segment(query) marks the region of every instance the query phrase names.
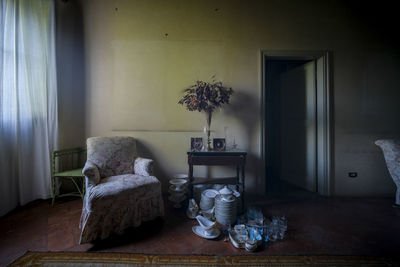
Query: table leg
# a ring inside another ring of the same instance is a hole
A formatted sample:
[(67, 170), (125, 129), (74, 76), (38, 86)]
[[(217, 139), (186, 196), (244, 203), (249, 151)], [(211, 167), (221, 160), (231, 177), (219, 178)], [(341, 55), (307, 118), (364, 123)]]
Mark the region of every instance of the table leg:
[(189, 179), (189, 192), (190, 198), (193, 198), (193, 179), (194, 181), (193, 176), (193, 165), (191, 164), (189, 164), (189, 175), (188, 173)]
[(242, 170), (242, 183), (243, 187), (242, 191), (243, 189), (242, 196), (242, 206), (244, 211), (245, 209), (245, 200), (244, 202), (245, 196), (245, 166), (244, 164), (241, 166)]

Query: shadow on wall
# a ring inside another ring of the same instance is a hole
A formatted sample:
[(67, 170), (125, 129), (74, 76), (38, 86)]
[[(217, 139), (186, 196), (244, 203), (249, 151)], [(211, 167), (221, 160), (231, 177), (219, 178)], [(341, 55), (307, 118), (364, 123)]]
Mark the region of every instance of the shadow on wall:
[[(240, 123), (240, 125), (244, 131), (245, 135), (243, 136), (244, 140), (247, 140), (247, 147), (246, 176), (246, 188), (250, 190), (251, 193), (257, 193), (261, 194), (264, 188), (264, 182), (263, 177), (260, 177), (259, 169), (261, 165), (260, 156), (250, 150), (259, 141), (253, 137), (259, 136), (259, 99), (256, 98), (244, 92), (245, 90), (240, 91), (235, 89), (234, 98), (232, 98), (232, 102), (224, 107), (224, 112), (237, 119)], [(248, 177), (254, 177), (255, 180), (249, 180)], [(246, 90), (250, 92), (254, 90)]]
[(168, 176), (166, 171), (159, 166), (161, 165), (157, 163), (162, 161), (159, 159), (152, 153), (148, 147), (137, 139), (135, 137), (136, 141), (136, 146), (137, 154), (139, 157), (148, 158), (154, 160), (154, 176), (158, 178), (160, 181), (162, 185), (162, 190), (163, 192), (167, 192), (169, 184), (168, 181)]
[(85, 101), (86, 97), (85, 90), (85, 69), (84, 60), (85, 56), (84, 45), (83, 20), (81, 3), (77, 0), (63, 1), (55, 1), (56, 7), (56, 31), (57, 75), (58, 97), (59, 138), (59, 148), (70, 148), (84, 145), (86, 140), (85, 131)]

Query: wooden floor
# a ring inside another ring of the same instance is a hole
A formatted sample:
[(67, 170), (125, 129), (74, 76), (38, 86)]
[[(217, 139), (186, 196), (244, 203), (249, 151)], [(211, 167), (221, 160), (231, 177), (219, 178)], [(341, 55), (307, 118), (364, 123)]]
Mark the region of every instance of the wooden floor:
[[(47, 200), (35, 201), (12, 212), (0, 219), (0, 266), (8, 264), (27, 251), (86, 251), (109, 252), (140, 253), (226, 255), (251, 254), (243, 250), (236, 249), (229, 243), (221, 239), (213, 240), (205, 240), (193, 234), (191, 228), (198, 222), (186, 218), (184, 209), (176, 210), (166, 201), (166, 216), (162, 219), (147, 223), (137, 228), (131, 229), (122, 236), (115, 236), (99, 243), (79, 245), (78, 241), (80, 232), (78, 226), (81, 210), (82, 201), (77, 199), (60, 202), (53, 206)], [(400, 253), (400, 209), (392, 207), (393, 199), (383, 198), (326, 198), (314, 196), (285, 198), (279, 197), (262, 199), (249, 201), (248, 205), (258, 205), (262, 207), (265, 216), (284, 215), (288, 217), (288, 231), (285, 239), (262, 247), (252, 254), (265, 255), (368, 255), (391, 256)]]

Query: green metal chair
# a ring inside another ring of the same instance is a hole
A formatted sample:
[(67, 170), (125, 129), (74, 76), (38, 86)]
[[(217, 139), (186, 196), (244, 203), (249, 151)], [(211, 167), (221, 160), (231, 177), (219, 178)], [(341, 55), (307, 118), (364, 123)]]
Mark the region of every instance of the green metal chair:
[[(79, 147), (71, 149), (57, 150), (52, 152), (52, 157), (51, 168), (52, 174), (51, 178), (52, 186), (52, 205), (54, 205), (55, 200), (57, 197), (74, 196), (78, 196), (84, 198), (85, 191), (84, 176), (82, 172), (83, 167), (86, 161), (86, 148)], [(71, 181), (73, 185), (75, 190), (70, 192), (64, 193), (60, 193), (60, 190), (62, 183), (67, 180)]]

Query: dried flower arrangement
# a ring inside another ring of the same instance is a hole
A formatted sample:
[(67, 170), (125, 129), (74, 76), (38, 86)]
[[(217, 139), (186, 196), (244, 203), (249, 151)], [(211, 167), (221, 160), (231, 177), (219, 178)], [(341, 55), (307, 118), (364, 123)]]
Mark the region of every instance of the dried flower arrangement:
[(207, 140), (206, 149), (210, 151), (210, 146), (211, 142), (210, 137), (210, 129), (212, 113), (216, 108), (220, 107), (224, 104), (229, 104), (230, 97), (233, 93), (232, 88), (223, 86), (222, 82), (218, 82), (214, 80), (211, 83), (202, 81), (198, 81), (193, 85), (189, 87), (184, 90), (184, 96), (179, 100), (178, 104), (184, 105), (188, 111), (193, 111), (206, 112), (207, 126)]

